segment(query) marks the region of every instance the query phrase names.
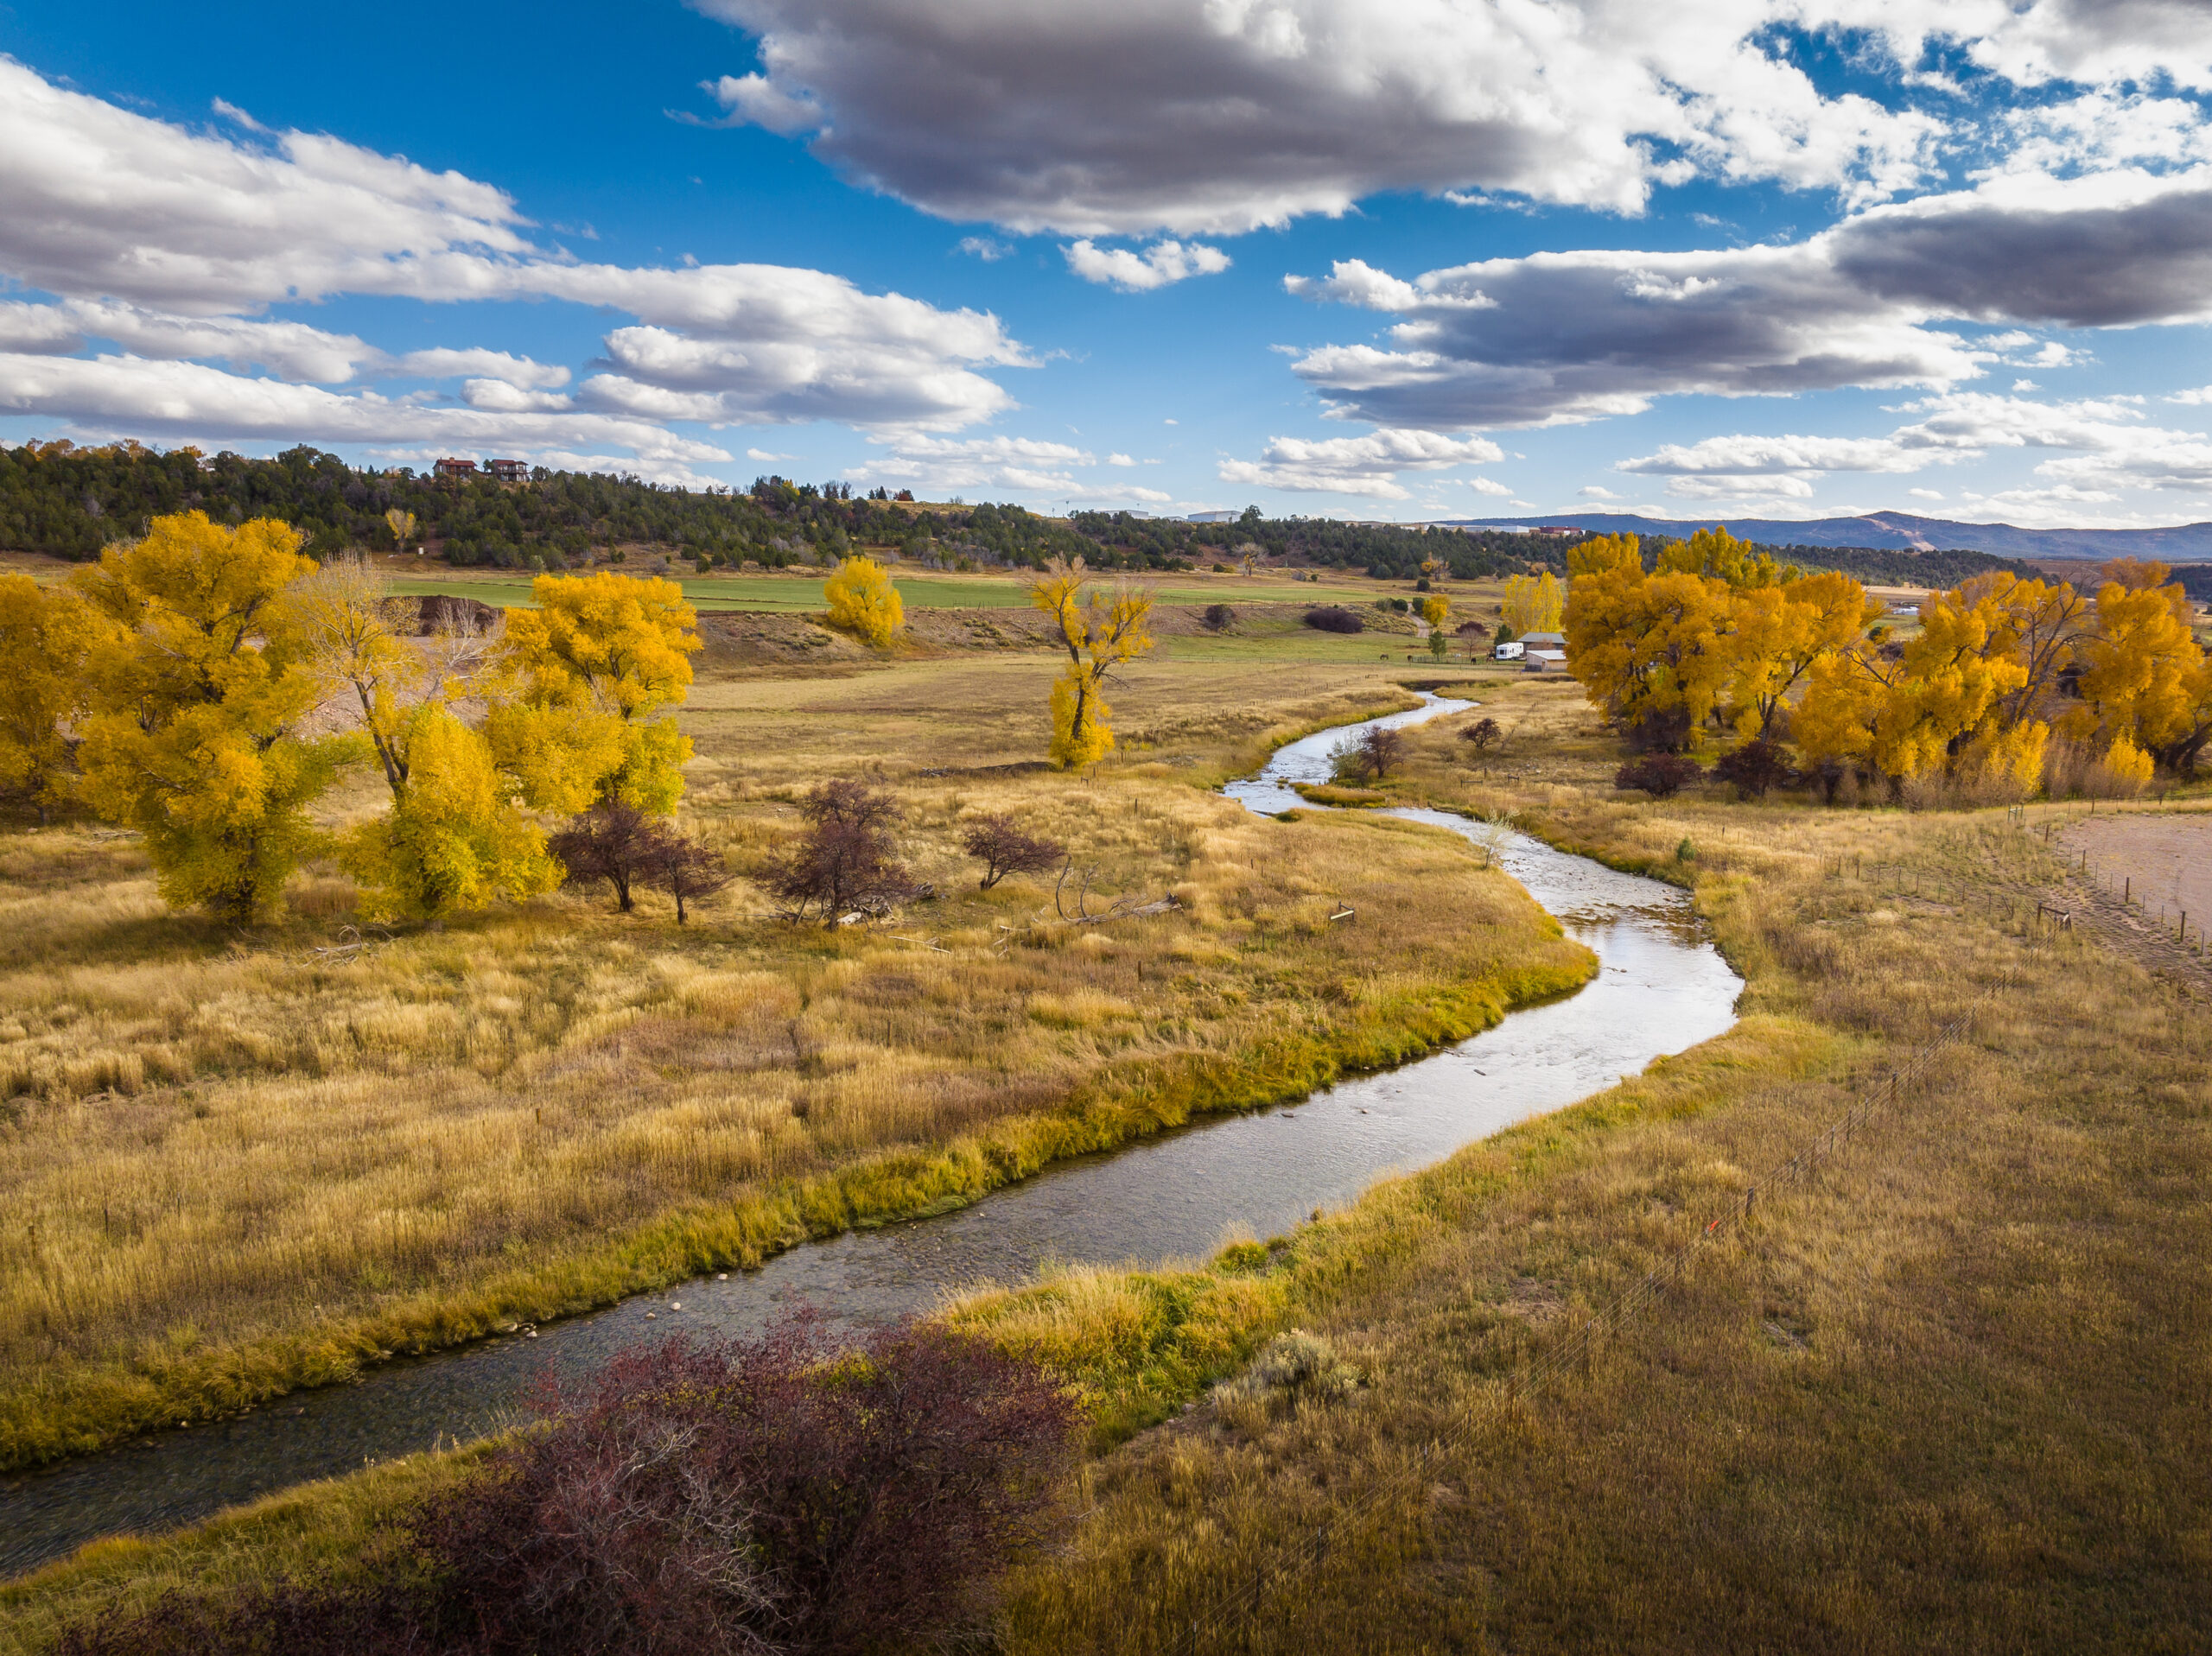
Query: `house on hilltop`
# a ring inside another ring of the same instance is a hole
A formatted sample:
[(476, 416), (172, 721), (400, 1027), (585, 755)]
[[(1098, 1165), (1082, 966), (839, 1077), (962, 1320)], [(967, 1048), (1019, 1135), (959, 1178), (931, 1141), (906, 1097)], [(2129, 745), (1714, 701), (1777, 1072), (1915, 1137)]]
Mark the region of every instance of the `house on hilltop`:
[(474, 477), (478, 475), (477, 465), (474, 460), (452, 457), (437, 459), (434, 466), (435, 474), (442, 478)]
[(486, 470), (496, 479), (506, 482), (517, 482), (529, 479), (530, 466), (524, 460), (506, 459), (493, 459), (486, 462)]

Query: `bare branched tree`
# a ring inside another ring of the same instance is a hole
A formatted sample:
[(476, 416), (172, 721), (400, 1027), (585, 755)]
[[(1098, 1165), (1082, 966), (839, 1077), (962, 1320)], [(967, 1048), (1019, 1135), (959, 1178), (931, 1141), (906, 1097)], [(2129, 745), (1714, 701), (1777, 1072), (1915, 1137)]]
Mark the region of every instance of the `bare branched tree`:
[(671, 833), (660, 857), (649, 872), (652, 883), (670, 894), (675, 901), (678, 925), (687, 923), (687, 904), (714, 896), (728, 885), (732, 876), (720, 856), (698, 841)]
[(634, 885), (651, 881), (667, 861), (675, 837), (662, 819), (650, 815), (628, 803), (614, 800), (577, 815), (548, 841), (548, 848), (565, 868), (569, 884), (604, 879), (613, 888), (620, 912), (632, 912)]
[(1027, 834), (1008, 815), (993, 814), (975, 820), (963, 833), (962, 843), (967, 853), (985, 864), (985, 872), (979, 884), (981, 889), (989, 890), (1008, 873), (1040, 872), (1061, 862), (1066, 853), (1058, 842)]
[(1332, 752), (1333, 768), (1338, 780), (1351, 782), (1382, 780), (1402, 763), (1406, 740), (1398, 730), (1379, 726), (1370, 726), (1357, 738), (1348, 738)]
[(796, 922), (814, 914), (830, 925), (849, 912), (881, 915), (913, 895), (915, 886), (898, 858), (893, 830), (901, 814), (893, 797), (857, 781), (842, 779), (817, 785), (799, 805), (810, 827), (789, 853), (771, 860), (758, 878), (781, 905), (785, 917)]
[(1462, 730), (1461, 739), (1468, 743), (1474, 755), (1478, 758), (1487, 757), (1491, 749), (1498, 744), (1503, 735), (1502, 728), (1493, 717), (1485, 716), (1475, 724)]

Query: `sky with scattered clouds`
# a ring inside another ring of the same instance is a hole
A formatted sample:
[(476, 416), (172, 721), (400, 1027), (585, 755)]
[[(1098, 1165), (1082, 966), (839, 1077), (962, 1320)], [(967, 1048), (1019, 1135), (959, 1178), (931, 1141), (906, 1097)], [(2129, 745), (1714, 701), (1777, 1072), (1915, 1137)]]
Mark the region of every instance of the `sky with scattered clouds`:
[(0, 440), (119, 437), (267, 454), (303, 441), (364, 463), (423, 465), (448, 452), (741, 487), (760, 472), (1030, 504), (1426, 518), (1619, 510), (1708, 521), (1891, 511), (2037, 525), (2134, 525), (2212, 519), (2212, 7), (2188, 0), (706, 0), (301, 11), (242, 0), (210, 15), (117, 0), (99, 9), (0, 7)]

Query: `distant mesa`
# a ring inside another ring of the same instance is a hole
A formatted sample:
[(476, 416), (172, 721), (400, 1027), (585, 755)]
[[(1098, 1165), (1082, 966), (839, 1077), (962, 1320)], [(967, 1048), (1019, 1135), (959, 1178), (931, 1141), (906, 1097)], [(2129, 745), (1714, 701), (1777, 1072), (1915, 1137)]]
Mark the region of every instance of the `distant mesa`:
[(1444, 520), (1444, 526), (1560, 536), (1570, 531), (1680, 538), (1699, 525), (1722, 521), (1740, 539), (1774, 546), (1846, 547), (1903, 551), (1971, 550), (2012, 559), (2083, 560), (2099, 562), (2121, 556), (2151, 557), (2171, 563), (2212, 560), (2212, 523), (2133, 530), (2027, 529), (2003, 523), (1976, 523), (1885, 511), (1866, 515), (1806, 520), (1745, 519), (1719, 515), (1691, 520), (1672, 520), (1618, 513), (1573, 514), (1553, 518)]

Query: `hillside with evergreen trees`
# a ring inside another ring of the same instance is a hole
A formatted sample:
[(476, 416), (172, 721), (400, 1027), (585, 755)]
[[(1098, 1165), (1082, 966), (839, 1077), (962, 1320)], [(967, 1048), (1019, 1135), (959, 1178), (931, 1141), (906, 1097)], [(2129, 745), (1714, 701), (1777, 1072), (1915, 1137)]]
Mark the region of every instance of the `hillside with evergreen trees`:
[(455, 566), (558, 568), (633, 547), (712, 567), (751, 562), (771, 568), (842, 555), (859, 546), (891, 547), (919, 562), (952, 566), (1035, 567), (1053, 555), (1084, 556), (1095, 568), (1169, 570), (1237, 557), (1252, 545), (1271, 558), (1411, 579), (1433, 558), (1462, 579), (1561, 564), (1557, 547), (1525, 536), (1262, 517), (1253, 511), (1236, 523), (1197, 524), (1121, 513), (1078, 512), (1072, 520), (1051, 519), (1013, 504), (921, 505), (887, 498), (883, 490), (856, 498), (849, 485), (759, 478), (748, 491), (682, 489), (626, 476), (536, 470), (526, 482), (352, 467), (339, 457), (302, 445), (269, 460), (181, 449), (163, 453), (130, 442), (91, 449), (60, 441), (0, 450), (0, 549), (88, 561), (107, 543), (141, 536), (151, 517), (199, 509), (223, 523), (273, 516), (302, 530), (311, 555), (394, 544), (385, 515), (394, 508), (415, 516), (416, 543)]

